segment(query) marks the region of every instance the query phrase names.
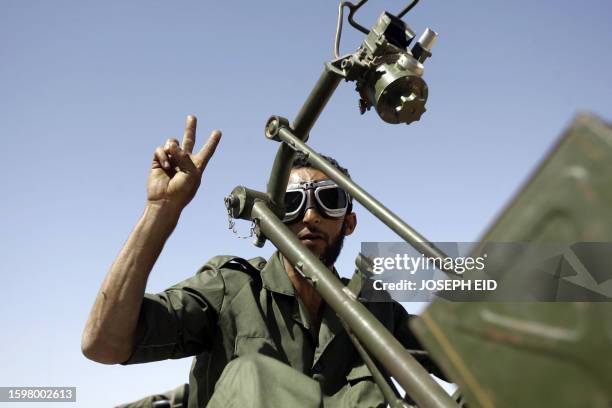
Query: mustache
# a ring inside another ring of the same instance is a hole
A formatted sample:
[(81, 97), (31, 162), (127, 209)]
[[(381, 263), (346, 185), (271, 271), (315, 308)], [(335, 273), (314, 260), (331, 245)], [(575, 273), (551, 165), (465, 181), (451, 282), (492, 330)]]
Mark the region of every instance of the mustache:
[(329, 240), (329, 238), (328, 234), (327, 234), (315, 227), (306, 227), (299, 231), (297, 235), (299, 239), (301, 239), (305, 237), (305, 236), (312, 235), (320, 237), (326, 240)]

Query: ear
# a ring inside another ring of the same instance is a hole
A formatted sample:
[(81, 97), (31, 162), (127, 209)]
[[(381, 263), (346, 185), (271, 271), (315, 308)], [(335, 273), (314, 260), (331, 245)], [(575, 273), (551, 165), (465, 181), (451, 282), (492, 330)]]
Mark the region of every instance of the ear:
[(344, 223), (345, 221), (346, 228), (344, 234), (346, 236), (351, 235), (354, 231), (356, 227), (357, 223), (357, 219), (356, 215), (353, 211), (352, 213), (346, 215)]

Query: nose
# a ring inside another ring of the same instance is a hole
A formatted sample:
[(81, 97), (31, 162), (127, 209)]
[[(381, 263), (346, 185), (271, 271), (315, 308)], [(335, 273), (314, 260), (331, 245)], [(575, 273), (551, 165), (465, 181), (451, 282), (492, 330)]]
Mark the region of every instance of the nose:
[(306, 224), (316, 224), (320, 223), (321, 219), (321, 216), (315, 206), (310, 208), (306, 209), (305, 214), (304, 212), (303, 223)]

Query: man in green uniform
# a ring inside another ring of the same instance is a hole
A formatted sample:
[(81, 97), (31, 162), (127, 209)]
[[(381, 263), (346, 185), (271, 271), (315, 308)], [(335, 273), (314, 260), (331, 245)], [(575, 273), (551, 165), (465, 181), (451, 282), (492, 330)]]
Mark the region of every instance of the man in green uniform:
[[(89, 359), (108, 364), (131, 364), (194, 356), (189, 385), (189, 407), (384, 407), (384, 400), (368, 369), (358, 355), (333, 310), (326, 306), (319, 295), (278, 251), (267, 262), (262, 258), (247, 260), (232, 256), (218, 256), (211, 259), (192, 277), (156, 295), (144, 294), (147, 278), (164, 244), (177, 224), (181, 212), (194, 196), (199, 186), (202, 174), (220, 139), (220, 131), (214, 131), (202, 149), (194, 155), (196, 119), (189, 115), (182, 143), (170, 138), (164, 146), (156, 149), (148, 183), (148, 200), (144, 213), (106, 276), (91, 312), (83, 334), (82, 351)], [(357, 221), (350, 197), (323, 173), (311, 167), (299, 156), (291, 171), (286, 199), (287, 213), (284, 221), (303, 243), (335, 273), (333, 265), (341, 250), (343, 239), (354, 231)], [(408, 327), (409, 316), (398, 303), (375, 303), (367, 306), (387, 328), (430, 369), (434, 369)], [(332, 163), (344, 173), (349, 174), (332, 159)]]

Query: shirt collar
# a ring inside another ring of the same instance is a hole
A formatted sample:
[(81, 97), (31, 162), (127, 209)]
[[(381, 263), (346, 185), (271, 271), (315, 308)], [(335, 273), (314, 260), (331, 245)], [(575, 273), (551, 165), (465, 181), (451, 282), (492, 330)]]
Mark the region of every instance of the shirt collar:
[[(262, 269), (260, 273), (264, 287), (271, 291), (291, 296), (295, 296), (295, 291), (293, 285), (289, 279), (284, 263), (283, 258), (278, 250), (271, 257), (264, 268)], [(332, 271), (336, 277), (339, 277), (337, 270), (334, 267)]]
[(262, 269), (261, 274), (263, 285), (267, 289), (274, 292), (292, 296), (296, 295), (295, 294), (294, 288), (288, 276), (284, 266), (283, 260), (279, 251), (276, 251), (269, 260), (265, 267)]

